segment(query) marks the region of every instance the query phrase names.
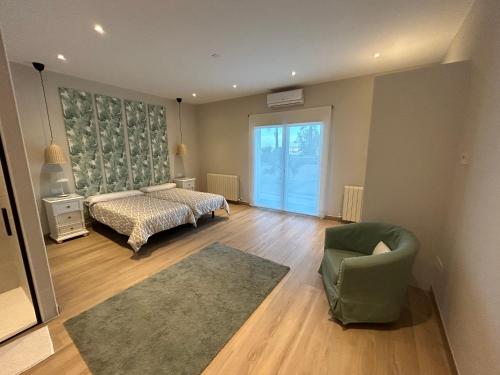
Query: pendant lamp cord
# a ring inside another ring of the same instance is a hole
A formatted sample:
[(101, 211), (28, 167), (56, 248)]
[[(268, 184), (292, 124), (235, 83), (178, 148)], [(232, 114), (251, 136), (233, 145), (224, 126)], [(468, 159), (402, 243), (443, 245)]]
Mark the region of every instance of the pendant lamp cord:
[(183, 142), (182, 143), (183, 138), (182, 132), (181, 115), (181, 104), (182, 103), (178, 102), (178, 109), (179, 123), (180, 133), (181, 145)]
[(43, 93), (46, 110), (49, 126), (51, 138), (51, 145), (53, 142), (53, 135), (50, 118), (49, 111), (47, 103), (46, 95), (43, 78), (42, 73), (43, 72), (39, 71), (40, 77)]

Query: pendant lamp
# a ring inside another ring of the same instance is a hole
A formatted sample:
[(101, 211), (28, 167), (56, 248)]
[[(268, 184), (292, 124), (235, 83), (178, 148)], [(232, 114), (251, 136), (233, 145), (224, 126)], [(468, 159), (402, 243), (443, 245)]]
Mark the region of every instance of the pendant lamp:
[(180, 144), (177, 145), (177, 149), (176, 154), (182, 157), (186, 155), (187, 153), (187, 147), (183, 142), (182, 128), (181, 115), (181, 106), (182, 98), (176, 98), (176, 100), (178, 104), (179, 127), (180, 131)]
[(45, 68), (44, 64), (36, 62), (31, 63), (35, 69), (39, 72), (40, 78), (44, 99), (46, 111), (50, 132), (51, 138), (51, 142), (49, 146), (45, 150), (45, 163), (50, 164), (65, 164), (67, 161), (67, 159), (62, 148), (58, 145), (54, 143), (53, 135), (48, 108), (45, 90), (42, 72)]

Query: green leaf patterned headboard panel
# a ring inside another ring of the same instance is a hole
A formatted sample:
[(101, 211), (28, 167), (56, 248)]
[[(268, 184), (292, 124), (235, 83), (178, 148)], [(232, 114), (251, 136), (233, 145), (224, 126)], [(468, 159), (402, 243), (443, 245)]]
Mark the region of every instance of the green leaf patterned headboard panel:
[(165, 106), (148, 104), (139, 101), (125, 100), (105, 95), (93, 95), (89, 92), (68, 88), (59, 88), (60, 97), (76, 191), (77, 193), (86, 197), (106, 192), (122, 191), (171, 181)]
[(101, 158), (98, 148), (97, 134), (92, 99), (92, 95), (88, 92), (72, 89), (64, 88), (60, 88), (59, 91), (69, 150), (72, 169), (74, 176), (76, 192), (86, 197), (95, 194), (104, 192), (101, 165)]
[(158, 105), (148, 105), (148, 113), (151, 147), (153, 171), (153, 184), (160, 184), (170, 181), (170, 176), (169, 155), (168, 148), (167, 127), (165, 115), (165, 107)]
[(130, 155), (130, 161), (132, 173), (133, 185), (134, 189), (150, 185), (152, 184), (151, 161), (148, 136), (147, 116), (146, 105), (142, 102), (126, 100), (124, 101), (127, 126), (128, 140)]
[(129, 169), (126, 151), (124, 125), (123, 124), (122, 101), (118, 98), (102, 95), (95, 95), (95, 99), (101, 146), (101, 152), (103, 160), (105, 182), (107, 192), (125, 191), (129, 189)]

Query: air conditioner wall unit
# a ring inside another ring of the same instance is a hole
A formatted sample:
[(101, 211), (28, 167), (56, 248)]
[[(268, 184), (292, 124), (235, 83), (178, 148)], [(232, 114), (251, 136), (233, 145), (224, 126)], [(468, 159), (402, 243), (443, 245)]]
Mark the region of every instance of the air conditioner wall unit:
[(267, 103), (269, 108), (276, 108), (297, 105), (304, 105), (304, 96), (303, 89), (296, 89), (294, 90), (285, 91), (281, 92), (273, 93), (267, 95)]

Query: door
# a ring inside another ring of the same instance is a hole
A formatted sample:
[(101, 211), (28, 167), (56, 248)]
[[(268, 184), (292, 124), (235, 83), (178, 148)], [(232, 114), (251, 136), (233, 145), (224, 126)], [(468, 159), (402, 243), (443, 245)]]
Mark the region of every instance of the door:
[(285, 162), (283, 191), (284, 201), (284, 205), (283, 209), (286, 211), (319, 216), (320, 202), (320, 191), (321, 177), (323, 124), (319, 123), (304, 123), (302, 124), (292, 124), (286, 126), (286, 147), (284, 151)]
[(0, 342), (5, 340), (24, 330), (33, 326), (38, 322), (29, 274), (27, 260), (23, 251), (16, 227), (16, 213), (14, 207), (11, 186), (8, 178), (7, 167), (1, 139), (0, 141), (0, 238)]
[(284, 180), (283, 171), (284, 166), (283, 149), (283, 132), (284, 128), (281, 126), (263, 126), (255, 129), (254, 138), (255, 149), (254, 156), (255, 154), (254, 164), (255, 168), (254, 179), (254, 191), (255, 193), (254, 204), (258, 206), (276, 209), (283, 209), (283, 184)]
[[(30, 317), (24, 321), (32, 323), (31, 312), (34, 305), (38, 322), (46, 321), (58, 315), (58, 311), (38, 212), (36, 199), (34, 195), (27, 156), (18, 116), (18, 109), (16, 105), (9, 66), (0, 30), (0, 144), (1, 148), (0, 157), (1, 170), (0, 181), (0, 251), (4, 257), (8, 257), (16, 272), (18, 284), (24, 291), (29, 303), (22, 305), (31, 307), (22, 310)], [(17, 321), (9, 323), (6, 335), (10, 335), (28, 324), (21, 324)], [(6, 307), (0, 302), (0, 323), (6, 324), (3, 314), (6, 313)], [(7, 218), (9, 218), (10, 236), (7, 232)], [(32, 272), (27, 271), (30, 264)], [(1, 285), (6, 281), (0, 280)]]
[(325, 139), (325, 125), (322, 121), (269, 125), (264, 125), (253, 127), (253, 169), (252, 173), (253, 193), (252, 203), (256, 206), (310, 215), (321, 216), (322, 186), (326, 177), (323, 172), (326, 161), (324, 149)]

